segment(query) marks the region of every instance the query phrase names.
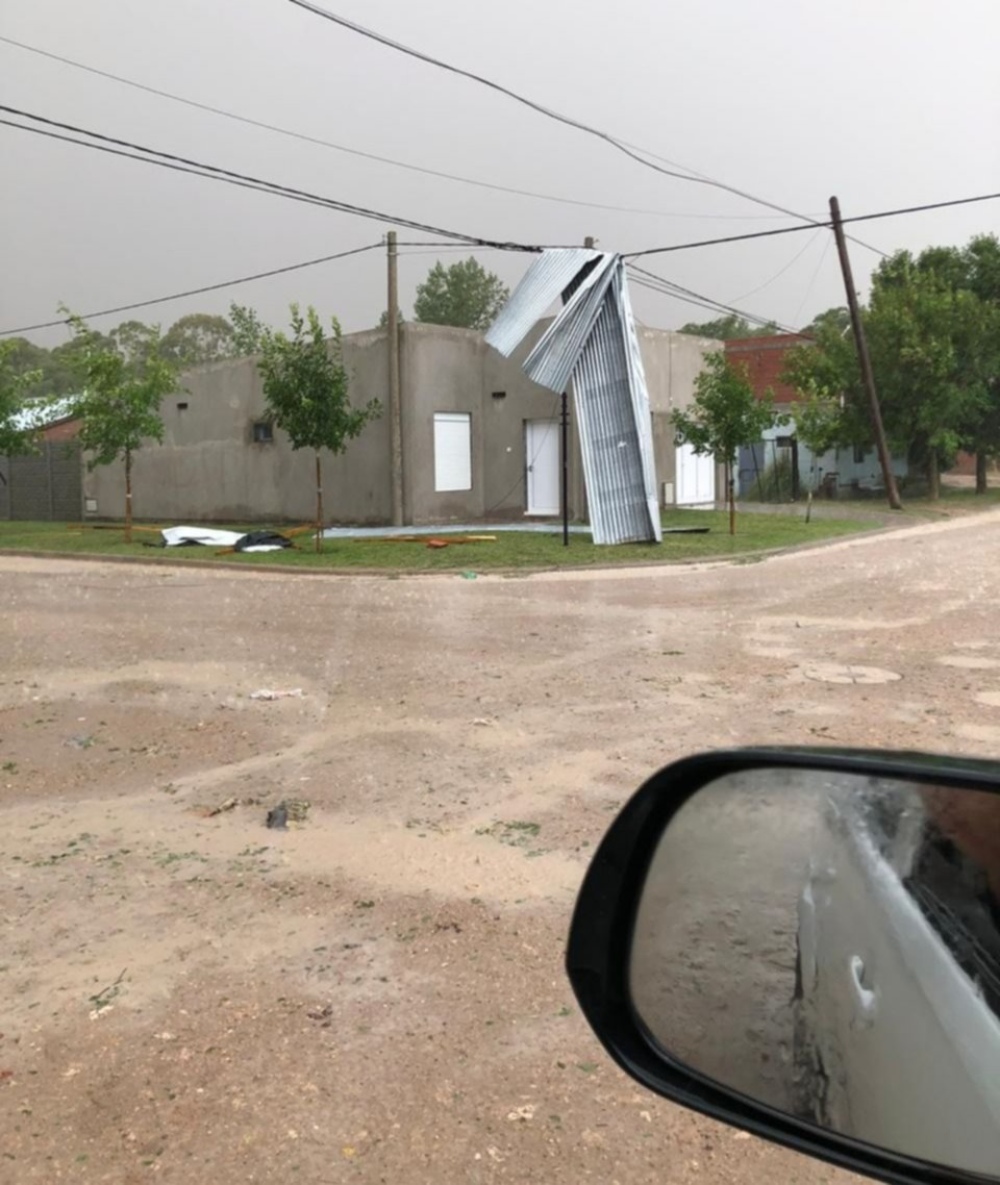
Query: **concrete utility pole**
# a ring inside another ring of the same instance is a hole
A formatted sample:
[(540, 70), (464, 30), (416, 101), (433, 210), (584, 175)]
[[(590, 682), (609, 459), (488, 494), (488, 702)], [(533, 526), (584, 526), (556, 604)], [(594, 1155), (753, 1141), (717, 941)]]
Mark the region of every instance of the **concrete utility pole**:
[(402, 422), (399, 355), (398, 278), (397, 232), (389, 231), (387, 235), (387, 258), (388, 278), (387, 331), (391, 457), (392, 524), (398, 527), (404, 525), (402, 436)]
[(830, 212), (842, 270), (852, 325), (862, 376), (868, 397), (873, 431), (878, 452), (889, 505), (893, 510), (903, 510), (897, 487), (885, 434), (872, 368), (852, 274), (838, 199), (834, 195), (830, 200)]

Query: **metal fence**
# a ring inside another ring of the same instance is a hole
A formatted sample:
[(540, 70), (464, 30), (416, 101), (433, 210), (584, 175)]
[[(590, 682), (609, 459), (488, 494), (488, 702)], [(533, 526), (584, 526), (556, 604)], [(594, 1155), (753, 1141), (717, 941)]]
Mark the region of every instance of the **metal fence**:
[(82, 465), (80, 445), (74, 441), (44, 442), (39, 452), (30, 456), (0, 457), (0, 520), (37, 521), (81, 521), (83, 512)]

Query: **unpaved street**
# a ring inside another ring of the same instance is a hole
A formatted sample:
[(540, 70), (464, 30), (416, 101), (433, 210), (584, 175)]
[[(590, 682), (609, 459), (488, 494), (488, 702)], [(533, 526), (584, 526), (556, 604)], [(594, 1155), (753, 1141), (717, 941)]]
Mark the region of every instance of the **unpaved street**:
[[(581, 1021), (560, 967), (570, 907), (589, 854), (625, 797), (655, 766), (695, 749), (747, 743), (836, 743), (1000, 753), (1000, 611), (996, 603), (1000, 513), (847, 542), (755, 563), (504, 578), (335, 578), (0, 558), (0, 1182), (435, 1182), (819, 1182), (847, 1176), (678, 1110), (634, 1087), (605, 1057)], [(285, 797), (310, 803), (305, 819), (285, 832), (265, 829), (266, 811)], [(250, 699), (260, 688), (303, 691), (274, 701)]]

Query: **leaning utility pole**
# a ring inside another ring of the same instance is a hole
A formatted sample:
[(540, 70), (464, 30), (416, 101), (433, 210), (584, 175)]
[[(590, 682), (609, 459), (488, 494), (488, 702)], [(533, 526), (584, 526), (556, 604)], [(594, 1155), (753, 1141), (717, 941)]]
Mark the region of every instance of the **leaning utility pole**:
[(401, 527), (404, 522), (402, 440), (402, 420), (399, 357), (398, 276), (397, 233), (389, 230), (387, 238), (388, 292), (387, 317), (387, 332), (391, 458), (392, 525)]
[(878, 452), (889, 504), (893, 510), (903, 510), (897, 487), (885, 434), (872, 368), (852, 274), (838, 199), (834, 196), (830, 198), (830, 213), (843, 275), (853, 331), (863, 380), (868, 396), (873, 431)]

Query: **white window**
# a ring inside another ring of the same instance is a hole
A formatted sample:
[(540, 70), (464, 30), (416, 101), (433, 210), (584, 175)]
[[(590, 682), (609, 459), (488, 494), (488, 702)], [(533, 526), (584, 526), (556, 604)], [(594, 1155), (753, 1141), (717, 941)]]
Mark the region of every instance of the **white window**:
[(471, 433), (471, 415), (464, 413), (434, 413), (434, 463), (436, 492), (467, 491), (472, 489)]

